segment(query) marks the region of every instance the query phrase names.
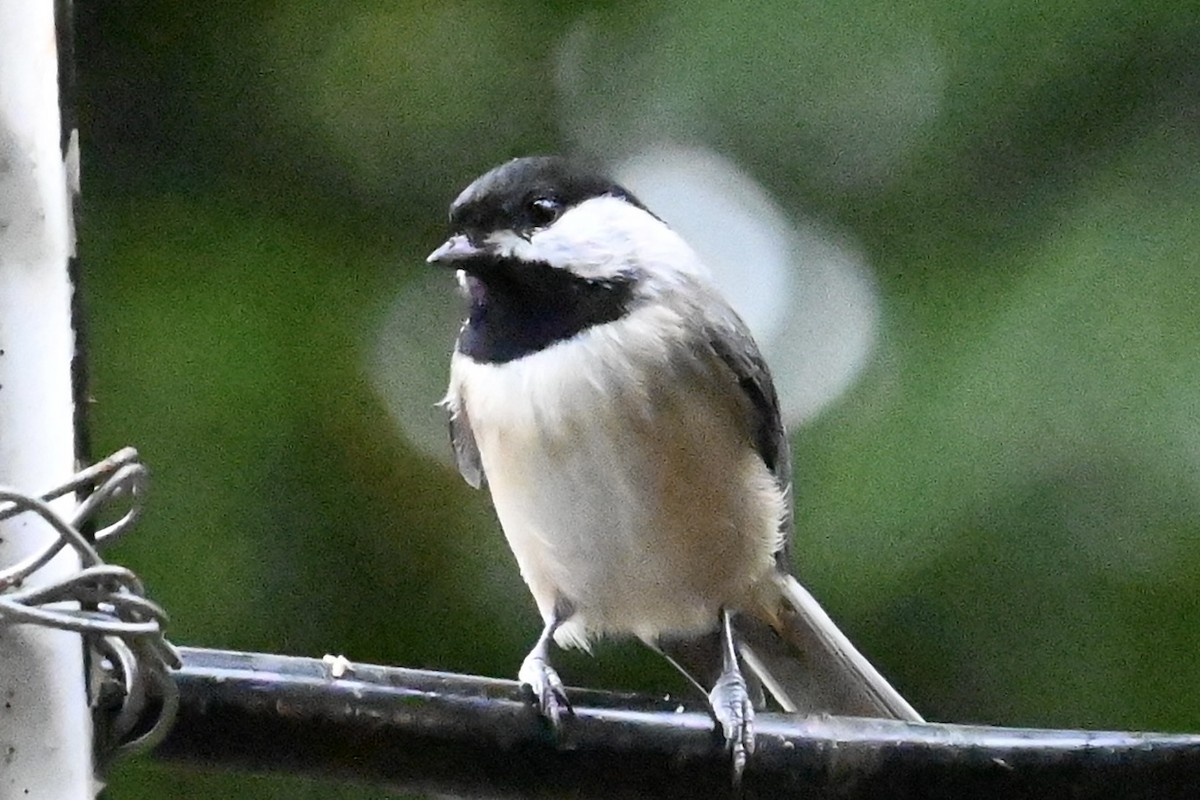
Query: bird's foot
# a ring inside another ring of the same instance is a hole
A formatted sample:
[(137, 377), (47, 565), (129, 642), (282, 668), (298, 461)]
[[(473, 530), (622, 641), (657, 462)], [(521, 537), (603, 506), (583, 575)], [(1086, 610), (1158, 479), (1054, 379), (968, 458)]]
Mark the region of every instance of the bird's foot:
[(721, 675), (708, 696), (713, 715), (721, 726), (726, 746), (732, 757), (733, 781), (735, 786), (739, 784), (748, 759), (755, 749), (753, 704), (744, 678), (739, 671), (728, 671)]
[(562, 717), (572, 711), (564, 686), (557, 673), (544, 657), (531, 653), (524, 660), (518, 674), (519, 681), (531, 690), (538, 710), (556, 732), (560, 729)]

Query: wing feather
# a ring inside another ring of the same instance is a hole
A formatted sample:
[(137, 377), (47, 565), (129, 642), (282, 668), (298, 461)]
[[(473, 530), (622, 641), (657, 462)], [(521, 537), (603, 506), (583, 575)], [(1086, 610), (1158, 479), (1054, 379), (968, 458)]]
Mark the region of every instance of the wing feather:
[(448, 411), (449, 435), (457, 466), (462, 476), (473, 488), (480, 489), (487, 485), (486, 477), (479, 452), (465, 405), (460, 401), (452, 405), (447, 403)]
[(748, 402), (749, 428), (757, 452), (774, 477), (787, 498), (785, 515), (781, 523), (782, 547), (776, 554), (776, 561), (785, 572), (791, 572), (790, 555), (794, 524), (791, 498), (792, 486), (792, 472), (790, 444), (782, 419), (778, 396), (771, 374), (755, 342), (743, 322), (731, 313), (730, 318), (708, 330), (710, 347), (728, 368)]

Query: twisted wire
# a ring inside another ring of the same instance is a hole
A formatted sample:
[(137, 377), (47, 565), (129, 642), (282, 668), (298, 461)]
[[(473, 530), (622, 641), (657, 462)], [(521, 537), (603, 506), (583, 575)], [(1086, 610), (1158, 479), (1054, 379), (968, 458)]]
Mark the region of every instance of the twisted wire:
[[(105, 563), (97, 551), (124, 535), (142, 516), (148, 473), (134, 448), (124, 448), (36, 498), (0, 485), (0, 522), (28, 513), (40, 517), (58, 537), (16, 564), (0, 569), (0, 626), (26, 624), (80, 633), (101, 670), (91, 693), (96, 723), (98, 760), (104, 763), (119, 754), (152, 746), (166, 734), (178, 706), (178, 690), (170, 671), (180, 666), (178, 654), (163, 634), (168, 618), (163, 608), (146, 598), (143, 583), (129, 568)], [(27, 580), (69, 546), (81, 560), (81, 570), (66, 577), (28, 587)], [(82, 531), (95, 522), (100, 511), (119, 499), (126, 507), (117, 520), (96, 530), (91, 543)], [(69, 517), (62, 516), (50, 503), (71, 493), (81, 498)], [(148, 709), (154, 713), (148, 722), (145, 718)]]

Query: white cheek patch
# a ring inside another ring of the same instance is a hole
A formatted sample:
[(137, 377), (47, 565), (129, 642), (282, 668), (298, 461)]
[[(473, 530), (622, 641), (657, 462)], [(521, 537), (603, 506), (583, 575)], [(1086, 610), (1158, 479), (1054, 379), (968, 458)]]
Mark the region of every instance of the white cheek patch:
[(503, 258), (514, 258), (527, 260), (526, 252), (530, 243), (526, 239), (512, 231), (499, 231), (488, 234), (485, 241), (489, 248), (497, 255)]
[(603, 279), (630, 272), (657, 273), (682, 272), (703, 275), (707, 274), (695, 253), (676, 233), (651, 214), (619, 198), (603, 196), (589, 199), (568, 210), (553, 225), (535, 232), (527, 239), (511, 231), (492, 233), (487, 242), (502, 256), (545, 263), (572, 272), (585, 278)]

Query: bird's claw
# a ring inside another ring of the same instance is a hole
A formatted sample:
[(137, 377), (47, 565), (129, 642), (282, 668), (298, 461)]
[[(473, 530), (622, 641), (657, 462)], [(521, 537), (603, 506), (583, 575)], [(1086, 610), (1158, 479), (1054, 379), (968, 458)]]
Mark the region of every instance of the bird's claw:
[(538, 710), (556, 732), (560, 729), (562, 717), (572, 712), (564, 685), (557, 673), (544, 658), (530, 654), (523, 662), (518, 675), (518, 680), (532, 692)]
[(753, 721), (754, 715), (753, 706), (744, 677), (739, 672), (727, 672), (720, 677), (709, 694), (709, 700), (713, 715), (721, 726), (726, 748), (731, 753), (734, 785), (739, 785), (748, 759), (755, 749), (755, 742)]

